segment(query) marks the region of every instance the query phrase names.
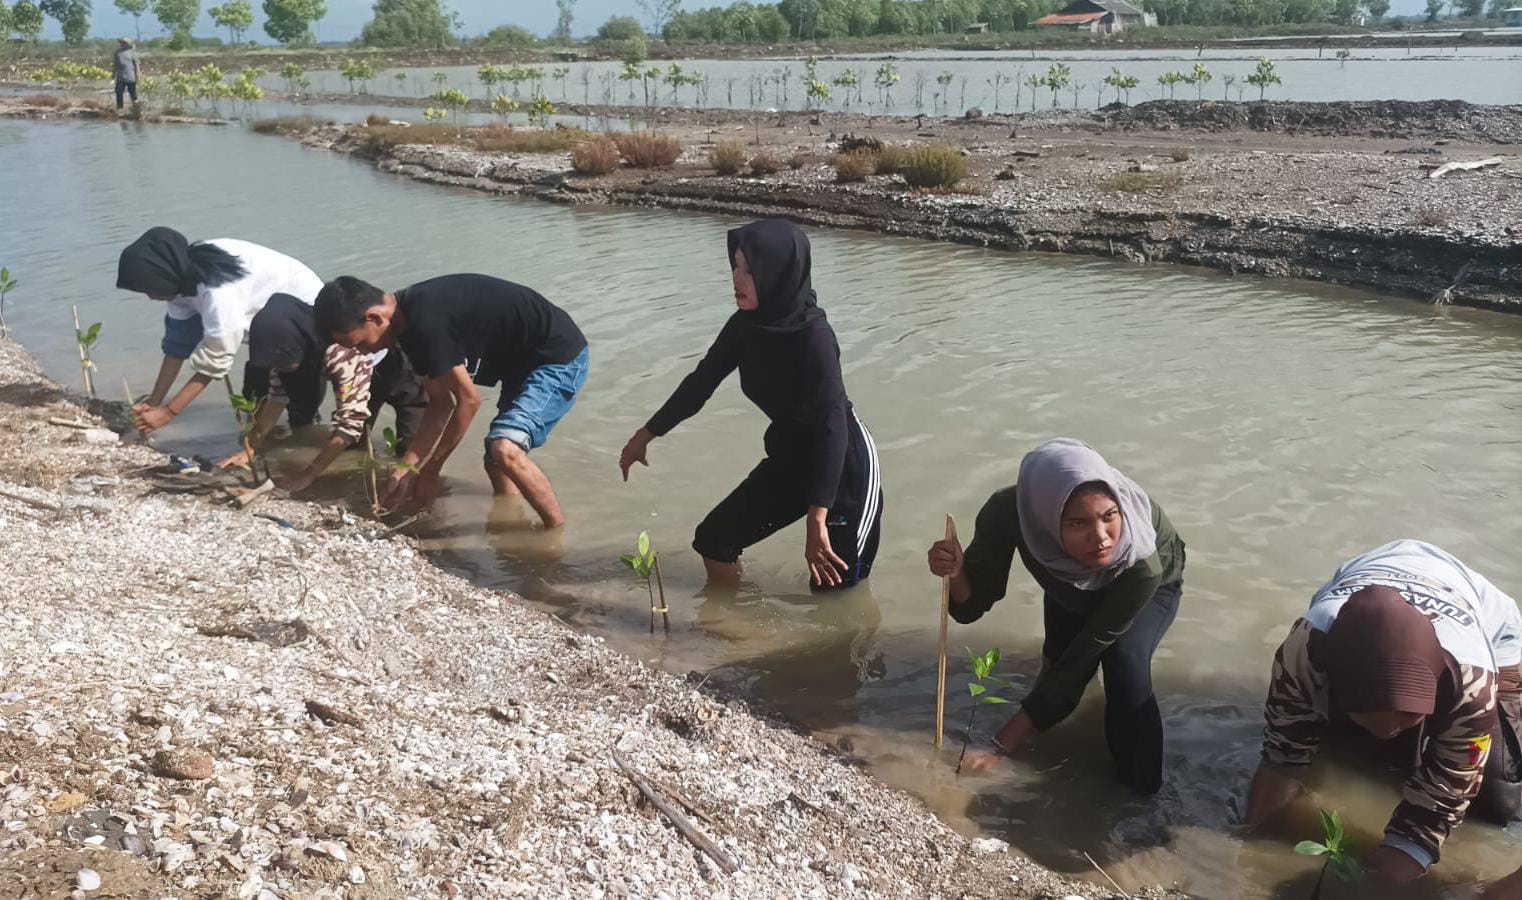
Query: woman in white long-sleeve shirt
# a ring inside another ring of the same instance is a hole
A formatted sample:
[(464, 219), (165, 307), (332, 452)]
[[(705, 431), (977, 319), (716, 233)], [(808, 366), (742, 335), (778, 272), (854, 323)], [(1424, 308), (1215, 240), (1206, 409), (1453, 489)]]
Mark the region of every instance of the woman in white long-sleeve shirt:
[[(288, 294), (310, 305), (324, 283), (310, 268), (293, 258), (257, 244), (228, 238), (190, 243), (181, 233), (163, 226), (149, 229), (120, 254), (117, 286), (168, 303), (162, 347), (165, 357), (149, 399), (134, 410), (140, 431), (147, 433), (162, 427), (184, 410), (212, 380), (228, 376), (251, 321), (273, 294)], [(249, 367), (245, 369), (244, 393), (259, 397), (267, 390), (268, 374)], [(173, 398), (164, 402), (187, 359), (194, 374)]]

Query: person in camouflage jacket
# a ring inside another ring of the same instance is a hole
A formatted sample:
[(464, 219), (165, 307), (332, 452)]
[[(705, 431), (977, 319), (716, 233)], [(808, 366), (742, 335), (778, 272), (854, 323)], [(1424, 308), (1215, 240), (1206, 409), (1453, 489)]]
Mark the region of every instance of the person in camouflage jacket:
[(1246, 817), (1250, 826), (1264, 822), (1293, 800), (1332, 723), (1344, 719), (1383, 742), (1416, 728), (1417, 755), (1382, 841), (1369, 860), (1376, 875), (1393, 882), (1407, 881), (1423, 875), (1439, 858), (1443, 842), (1476, 800), (1495, 819), (1516, 818), (1522, 789), (1522, 764), (1518, 758), (1517, 730), (1522, 714), (1522, 616), (1515, 601), (1444, 551), (1417, 541), (1397, 541), (1348, 562), (1316, 595), (1307, 614), (1295, 622), (1275, 657), (1265, 712), (1262, 762), (1249, 791)]

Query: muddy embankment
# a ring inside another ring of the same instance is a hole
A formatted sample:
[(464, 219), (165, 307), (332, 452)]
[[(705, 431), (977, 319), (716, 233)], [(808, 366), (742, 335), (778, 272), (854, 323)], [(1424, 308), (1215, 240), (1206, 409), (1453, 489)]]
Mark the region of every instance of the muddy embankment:
[[(481, 152), (454, 145), (377, 146), (362, 127), (326, 128), (304, 136), (306, 144), (361, 156), (385, 170), (419, 180), (566, 203), (596, 203), (694, 210), (740, 217), (784, 214), (804, 222), (1008, 249), (1059, 252), (1203, 266), (1239, 274), (1302, 278), (1472, 306), (1522, 313), (1522, 156), (1512, 142), (1522, 137), (1522, 108), (1448, 103), (1240, 104), (1165, 102), (1086, 113), (954, 119), (906, 119), (675, 111), (652, 116), (657, 125), (684, 140), (685, 152), (673, 167), (585, 177), (573, 173), (568, 156)], [(828, 162), (849, 134), (884, 142), (949, 141), (966, 149), (969, 174), (953, 191), (910, 191), (898, 176), (873, 176), (860, 183), (840, 184)], [(706, 160), (712, 141), (742, 140), (799, 166), (762, 177), (719, 177)], [(1445, 163), (1488, 161), (1484, 168), (1435, 174)]]
[[(871, 779), (848, 756), (805, 737), (737, 697), (637, 662), (504, 594), (479, 589), (423, 560), (412, 541), (347, 510), (274, 498), (240, 509), (209, 476), (177, 474), (149, 447), (122, 443), (10, 341), (0, 343), (0, 567), (7, 575), (0, 606), (0, 896), (65, 897), (80, 884), (114, 897), (340, 898), (579, 896), (1111, 897), (1110, 889), (1065, 880), (1015, 855), (999, 840), (970, 841), (947, 828), (919, 802)], [(626, 774), (624, 764), (718, 849), (711, 857), (683, 838)]]

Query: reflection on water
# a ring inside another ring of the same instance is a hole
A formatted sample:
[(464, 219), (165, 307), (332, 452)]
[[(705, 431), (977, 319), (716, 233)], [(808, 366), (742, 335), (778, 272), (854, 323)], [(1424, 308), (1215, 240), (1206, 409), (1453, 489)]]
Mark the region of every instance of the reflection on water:
[[(1514, 508), (1522, 473), (1522, 319), (1375, 297), (1361, 292), (1180, 269), (954, 247), (845, 232), (816, 232), (816, 286), (840, 337), (850, 395), (879, 440), (891, 512), (870, 586), (821, 598), (807, 591), (800, 524), (753, 550), (740, 592), (710, 596), (687, 544), (696, 521), (756, 462), (763, 422), (730, 382), (699, 416), (651, 447), (651, 466), (620, 482), (616, 452), (707, 347), (730, 307), (721, 218), (651, 212), (569, 209), (412, 184), (351, 161), (233, 130), (0, 122), (0, 192), (15, 213), (0, 219), (0, 249), (23, 287), (8, 303), (9, 324), (58, 378), (77, 378), (68, 305), (103, 325), (99, 383), (148, 382), (156, 368), (162, 309), (113, 289), (116, 253), (148, 224), (165, 223), (196, 237), (240, 236), (295, 254), (326, 276), (353, 272), (390, 288), (449, 271), (485, 271), (531, 284), (572, 313), (598, 350), (585, 395), (537, 458), (556, 484), (571, 524), (546, 535), (518, 503), (493, 507), (477, 450), (482, 421), (449, 465), (446, 494), (418, 534), (437, 559), (482, 584), (504, 588), (640, 657), (746, 691), (831, 741), (847, 741), (887, 781), (914, 791), (961, 830), (995, 833), (1046, 864), (1088, 877), (1087, 851), (1123, 884), (1175, 882), (1201, 896), (1304, 896), (1312, 864), (1291, 854), (1288, 834), (1248, 838), (1236, 832), (1235, 798), (1256, 762), (1261, 701), (1272, 651), (1313, 591), (1345, 557), (1396, 537), (1421, 536), (1451, 550), (1513, 594), (1522, 594), (1522, 522)], [(1152, 802), (1127, 798), (1109, 774), (1096, 699), (997, 776), (959, 779), (951, 772), (967, 711), (965, 647), (1003, 649), (1006, 671), (1023, 687), (1035, 673), (1040, 641), (1039, 593), (1017, 573), (1008, 598), (980, 623), (952, 631), (946, 750), (932, 751), (938, 584), (924, 573), (924, 550), (952, 511), (967, 531), (988, 493), (1012, 480), (1021, 453), (1056, 433), (1090, 440), (1162, 502), (1191, 548), (1181, 612), (1158, 654), (1155, 676), (1169, 737), (1166, 788)], [(1446, 846), (1441, 877), (1460, 884), (1516, 866), (1516, 837), (1470, 822)], [(163, 447), (214, 454), (233, 450), (232, 413), (209, 393), (155, 440)], [(1329, 767), (1322, 798), (1365, 831), (1381, 827), (1395, 795)], [(648, 596), (617, 559), (647, 529), (662, 553), (671, 627), (651, 629)], [(348, 459), (315, 489), (318, 497), (364, 505), (357, 459)], [(321, 429), (292, 441), (281, 461), (298, 465), (321, 443)]]

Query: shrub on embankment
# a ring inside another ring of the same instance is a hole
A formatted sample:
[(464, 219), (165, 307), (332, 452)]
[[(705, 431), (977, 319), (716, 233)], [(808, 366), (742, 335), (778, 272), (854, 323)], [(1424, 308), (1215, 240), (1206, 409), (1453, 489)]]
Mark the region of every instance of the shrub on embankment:
[(665, 168), (675, 163), (682, 153), (682, 147), (679, 141), (675, 138), (663, 133), (650, 131), (617, 132), (612, 136), (620, 154), (629, 165), (638, 168)]
[(723, 141), (715, 145), (709, 153), (709, 163), (720, 176), (732, 176), (739, 173), (746, 161), (747, 152), (743, 143), (739, 141)]
[(944, 143), (913, 146), (909, 151), (900, 171), (901, 175), (909, 186), (917, 188), (952, 188), (967, 175), (966, 153), (961, 149)]
[(576, 144), (571, 153), (572, 168), (576, 173), (584, 175), (604, 175), (616, 170), (620, 160), (619, 152), (613, 140), (605, 135), (600, 135)]

